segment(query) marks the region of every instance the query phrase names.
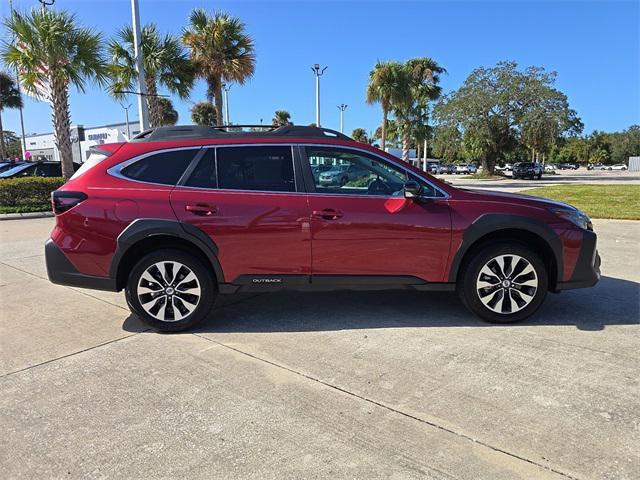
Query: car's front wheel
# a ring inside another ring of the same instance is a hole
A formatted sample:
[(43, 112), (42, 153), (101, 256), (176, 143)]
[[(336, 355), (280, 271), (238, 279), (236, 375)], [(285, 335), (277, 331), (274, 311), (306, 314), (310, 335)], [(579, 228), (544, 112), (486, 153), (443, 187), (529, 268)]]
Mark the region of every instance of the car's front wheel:
[(163, 249), (146, 255), (131, 270), (126, 287), (126, 298), (130, 309), (145, 323), (158, 331), (173, 332), (187, 329), (202, 321), (211, 311), (217, 294), (214, 280), (199, 258), (183, 251), (171, 249)]
[(463, 267), (458, 288), (459, 295), (467, 308), (484, 320), (494, 323), (513, 323), (529, 317), (540, 307), (546, 295), (548, 287), (548, 274), (544, 262), (535, 252), (518, 243), (503, 242), (485, 246), (474, 254)]

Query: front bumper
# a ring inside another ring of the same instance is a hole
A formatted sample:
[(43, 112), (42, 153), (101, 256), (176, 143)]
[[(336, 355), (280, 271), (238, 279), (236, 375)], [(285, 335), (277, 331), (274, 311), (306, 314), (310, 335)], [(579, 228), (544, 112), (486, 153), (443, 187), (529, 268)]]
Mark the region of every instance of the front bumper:
[(71, 286), (98, 290), (117, 291), (115, 279), (108, 277), (101, 277), (83, 274), (77, 270), (52, 239), (49, 239), (45, 244), (45, 257), (47, 272), (50, 281), (55, 284)]
[(557, 286), (557, 291), (571, 289), (586, 288), (594, 286), (600, 280), (601, 274), (600, 270), (601, 260), (596, 246), (597, 240), (597, 235), (591, 231), (584, 231), (581, 249), (571, 278), (566, 282), (559, 282)]

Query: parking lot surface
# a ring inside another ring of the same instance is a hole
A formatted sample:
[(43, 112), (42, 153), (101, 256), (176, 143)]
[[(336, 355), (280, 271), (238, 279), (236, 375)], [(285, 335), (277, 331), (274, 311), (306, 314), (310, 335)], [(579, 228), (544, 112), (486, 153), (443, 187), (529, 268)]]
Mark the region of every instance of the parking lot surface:
[(640, 185), (640, 172), (618, 171), (590, 171), (583, 168), (576, 170), (558, 170), (555, 175), (544, 174), (540, 180), (534, 179), (513, 179), (510, 172), (506, 172), (504, 179), (483, 179), (471, 178), (467, 175), (457, 175), (453, 174), (437, 175), (438, 178), (449, 182), (456, 186), (482, 189), (486, 188), (500, 191), (513, 192), (536, 187), (579, 184), (622, 185)]
[(640, 267), (638, 244), (640, 221), (595, 221), (603, 263), (603, 279), (595, 288), (549, 295), (541, 310), (527, 323), (508, 326), (487, 325), (466, 312), (453, 294), (394, 291), (375, 292), (283, 293), (229, 296), (221, 300), (209, 320), (194, 333), (163, 335), (146, 331), (128, 311), (122, 295), (51, 285), (46, 279), (42, 245), (53, 225), (52, 218), (0, 221), (0, 478), (269, 478), (596, 479), (640, 479), (639, 311)]

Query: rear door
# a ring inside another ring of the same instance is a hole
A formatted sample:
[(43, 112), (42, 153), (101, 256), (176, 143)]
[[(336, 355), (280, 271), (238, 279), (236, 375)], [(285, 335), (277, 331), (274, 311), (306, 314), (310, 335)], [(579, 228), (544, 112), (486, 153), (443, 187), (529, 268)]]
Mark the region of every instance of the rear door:
[[(414, 277), (431, 282), (445, 282), (444, 276), (451, 238), (451, 219), (445, 193), (423, 180), (381, 157), (361, 150), (343, 147), (305, 146), (303, 150), (303, 166), (307, 180), (311, 185), (309, 198), (312, 220), (313, 261), (312, 265), (313, 283), (325, 280), (329, 282), (373, 281), (393, 283), (412, 280), (398, 277)], [(346, 166), (357, 174), (345, 184), (320, 182), (313, 165)], [(426, 196), (432, 197), (429, 201), (421, 203), (404, 199), (403, 186), (408, 179), (423, 182)], [(369, 276), (369, 278), (350, 279), (346, 276)]]
[(205, 232), (219, 248), (219, 259), (226, 282), (242, 284), (277, 283), (281, 285), (307, 283), (311, 265), (310, 217), (306, 194), (301, 187), (299, 169), (294, 163), (293, 147), (289, 145), (249, 145), (245, 146), (222, 146), (205, 148), (204, 154), (193, 170), (184, 176), (171, 194), (172, 207), (180, 220), (193, 225)]

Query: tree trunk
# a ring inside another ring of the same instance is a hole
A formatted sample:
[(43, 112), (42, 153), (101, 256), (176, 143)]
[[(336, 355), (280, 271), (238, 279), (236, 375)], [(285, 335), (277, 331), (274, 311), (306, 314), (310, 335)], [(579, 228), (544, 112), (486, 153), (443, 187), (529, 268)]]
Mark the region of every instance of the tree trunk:
[(387, 124), (388, 110), (383, 107), (383, 119), (381, 129), (381, 147), (382, 151), (385, 151), (386, 144)]
[(148, 107), (150, 127), (153, 128), (162, 126), (162, 120), (160, 115), (160, 111), (158, 103), (157, 91), (157, 87), (155, 82), (153, 78), (149, 76), (146, 76), (145, 81), (147, 96), (146, 98)]
[(215, 100), (216, 120), (218, 126), (224, 125), (223, 114), (223, 110), (222, 87), (222, 82), (218, 79), (214, 85), (215, 87)]
[(52, 116), (55, 140), (55, 144), (59, 152), (63, 177), (67, 180), (74, 174), (72, 155), (70, 132), (70, 124), (69, 99), (68, 85), (66, 81), (53, 76), (50, 78), (51, 92)]
[(4, 134), (1, 115), (2, 111), (0, 109), (0, 159), (5, 160), (3, 159), (7, 159), (7, 156), (5, 144)]
[(402, 160), (408, 163), (409, 163), (409, 149), (410, 145), (409, 142), (409, 138), (407, 134), (403, 134), (402, 139)]

